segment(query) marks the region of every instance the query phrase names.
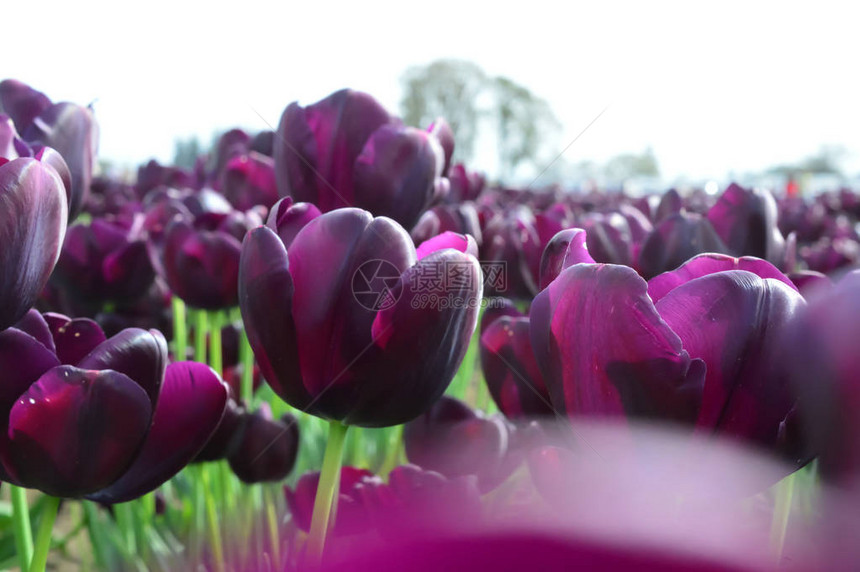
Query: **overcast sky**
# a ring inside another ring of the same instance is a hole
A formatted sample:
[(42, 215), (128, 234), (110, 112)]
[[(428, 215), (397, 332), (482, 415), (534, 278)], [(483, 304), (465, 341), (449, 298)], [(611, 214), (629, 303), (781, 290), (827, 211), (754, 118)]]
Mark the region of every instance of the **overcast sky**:
[(294, 99), (309, 104), (344, 86), (371, 92), (392, 111), (396, 111), (401, 92), (399, 78), (408, 66), (450, 57), (472, 60), (491, 74), (506, 75), (548, 101), (564, 125), (559, 151), (608, 104), (610, 109), (564, 154), (569, 161), (606, 158), (652, 146), (665, 176), (713, 177), (799, 160), (827, 144), (842, 144), (852, 152), (846, 164), (852, 174), (860, 171), (860, 87), (857, 40), (858, 10), (843, 2), (599, 2), (587, 3), (533, 0), (525, 2), (474, 4), (465, 1), (320, 3), (235, 1), (228, 4), (149, 1), (144, 3), (16, 1), (3, 4), (4, 45), (0, 76), (24, 80), (57, 101), (97, 102), (95, 108), (101, 127), (100, 155), (115, 162), (135, 164), (153, 157), (169, 161), (176, 138), (198, 134), (206, 143), (214, 131), (240, 125), (253, 131), (277, 125), (282, 109)]

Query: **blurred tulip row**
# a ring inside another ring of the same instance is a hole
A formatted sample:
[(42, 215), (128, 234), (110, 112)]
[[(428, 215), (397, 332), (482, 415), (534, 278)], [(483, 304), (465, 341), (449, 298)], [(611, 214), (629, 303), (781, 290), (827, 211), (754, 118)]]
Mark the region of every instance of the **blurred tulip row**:
[(20, 81), (0, 81), (0, 424), (0, 568), (125, 570), (565, 570), (571, 567), (691, 570), (851, 569), (860, 557), (860, 268), (860, 196), (850, 189), (811, 197), (775, 197), (770, 191), (731, 185), (715, 195), (696, 190), (649, 196), (500, 187), (453, 160), (456, 134), (442, 118), (423, 128), (406, 126), (367, 94), (344, 89), (308, 106), (287, 105), (275, 132), (228, 131), (191, 170), (149, 162), (129, 181), (94, 173), (99, 129), (92, 109), (51, 99)]

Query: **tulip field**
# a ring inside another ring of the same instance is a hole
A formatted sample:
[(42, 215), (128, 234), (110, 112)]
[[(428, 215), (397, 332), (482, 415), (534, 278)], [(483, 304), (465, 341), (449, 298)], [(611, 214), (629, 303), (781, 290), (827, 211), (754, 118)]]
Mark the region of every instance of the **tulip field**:
[(310, 105), (289, 104), (274, 132), (227, 131), (191, 170), (150, 161), (126, 180), (96, 171), (99, 127), (92, 109), (50, 97), (11, 78), (0, 83), (0, 365), (0, 569), (161, 571), (428, 570), (851, 570), (860, 564), (860, 196), (852, 189), (801, 197), (732, 183), (716, 193), (669, 189), (661, 195), (503, 187), (455, 160), (456, 133), (443, 118), (421, 127), (406, 126), (368, 94), (344, 89)]

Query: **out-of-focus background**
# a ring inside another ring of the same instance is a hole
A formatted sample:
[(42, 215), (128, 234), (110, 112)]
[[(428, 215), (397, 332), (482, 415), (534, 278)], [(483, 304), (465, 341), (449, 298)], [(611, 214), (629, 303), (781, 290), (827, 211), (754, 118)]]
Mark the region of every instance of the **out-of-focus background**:
[(691, 184), (717, 190), (729, 179), (782, 191), (790, 179), (808, 193), (860, 183), (860, 84), (856, 72), (856, 24), (860, 11), (847, 3), (731, 2), (579, 2), (473, 3), (445, 0), (407, 5), (396, 2), (268, 2), (192, 3), (155, 1), (144, 3), (11, 2), (2, 8), (5, 47), (0, 76), (20, 79), (59, 101), (92, 102), (101, 128), (100, 162), (114, 173), (130, 172), (150, 158), (182, 164), (209, 147), (217, 134), (236, 126), (252, 131), (276, 128), (284, 107), (293, 100), (309, 104), (344, 86), (366, 91), (411, 123), (425, 126), (434, 115), (444, 114), (456, 129), (458, 158), (506, 184), (542, 187), (557, 184), (573, 190), (598, 187), (644, 192)]

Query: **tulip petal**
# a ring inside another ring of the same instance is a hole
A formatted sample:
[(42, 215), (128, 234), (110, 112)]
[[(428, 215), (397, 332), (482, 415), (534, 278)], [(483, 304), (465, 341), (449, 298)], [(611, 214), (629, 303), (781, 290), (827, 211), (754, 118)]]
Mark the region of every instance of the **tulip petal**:
[(137, 328), (128, 328), (103, 342), (95, 348), (79, 362), (78, 367), (85, 369), (102, 370), (110, 369), (124, 374), (133, 380), (145, 390), (155, 408), (164, 377), (168, 354), (166, 340), (158, 330), (145, 330)]
[(444, 165), (444, 153), (438, 141), (427, 133), (418, 129), (393, 125), (384, 125), (373, 132), (355, 162), (354, 171), (354, 188), (355, 206), (368, 210), (378, 216), (389, 216), (408, 229), (412, 228), (433, 197), (434, 184)]
[(3, 376), (3, 381), (0, 385), (0, 415), (5, 415), (12, 407), (16, 401), (39, 377), (50, 369), (61, 364), (54, 353), (30, 334), (13, 327), (0, 332), (0, 363), (7, 364), (15, 364), (14, 367), (6, 367)]
[(17, 478), (27, 487), (36, 488), (54, 496), (78, 497), (99, 489), (115, 481), (126, 469), (137, 454), (152, 420), (152, 413), (148, 397), (140, 387), (125, 375), (114, 371), (88, 371), (69, 366), (59, 366), (48, 371), (21, 396), (12, 408), (9, 419), (10, 453)]
[(646, 292), (647, 284), (629, 266), (578, 264), (563, 271), (533, 302), (530, 313), (532, 347), (548, 388), (554, 408), (571, 416), (582, 415), (615, 416), (632, 415), (689, 421), (696, 419), (705, 367), (700, 360), (692, 360), (682, 346), (681, 340), (660, 317)]
[[(442, 395), (462, 361), (471, 336), (475, 329), (481, 298), (481, 269), (475, 258), (448, 248), (431, 254), (407, 270), (400, 278), (398, 302), (376, 314), (372, 328), (374, 347), (362, 356), (357, 367), (364, 375), (361, 385), (343, 389), (350, 391), (350, 412), (345, 423), (369, 426), (395, 425), (413, 419), (424, 411)], [(450, 283), (441, 291), (427, 286), (422, 281), (445, 266), (458, 268), (459, 281)], [(423, 363), (421, 369), (407, 364)]]
[(560, 231), (551, 238), (544, 249), (541, 259), (540, 270), (540, 288), (544, 289), (556, 278), (561, 271), (570, 266), (580, 263), (595, 263), (589, 252), (586, 242), (586, 230), (574, 228)]
[(31, 309), (23, 318), (16, 323), (14, 327), (28, 334), (37, 340), (49, 350), (55, 354), (56, 350), (51, 328), (43, 315), (35, 309)]
[[(106, 336), (99, 325), (93, 320), (86, 318), (75, 318), (56, 330), (53, 335), (58, 358), (63, 365), (76, 365), (100, 344), (106, 340)], [(104, 367), (91, 367), (88, 369), (116, 369)]]
[(696, 278), (718, 272), (732, 270), (742, 270), (750, 272), (764, 279), (772, 278), (781, 281), (794, 290), (798, 289), (784, 274), (769, 262), (755, 257), (745, 257), (737, 258), (723, 254), (709, 253), (696, 256), (683, 264), (675, 270), (662, 273), (648, 281), (648, 293), (652, 300), (656, 303), (673, 289)]
[(741, 270), (733, 270), (704, 276), (690, 281), (672, 290), (657, 303), (657, 311), (680, 338), (691, 356), (704, 360), (708, 367), (697, 425), (721, 434), (743, 438), (766, 446), (775, 447), (781, 422), (786, 418), (794, 402), (786, 376), (779, 366), (778, 352), (781, 336), (795, 315), (805, 304), (801, 295), (781, 281), (773, 279), (763, 279), (753, 273)]
[(272, 207), (266, 225), (277, 233), (286, 248), (289, 249), (296, 235), (306, 224), (321, 214), (318, 208), (310, 203), (293, 203), (289, 196), (279, 201)]
[(504, 316), (492, 322), (481, 335), (480, 342), (481, 363), (486, 383), (492, 398), (504, 415), (510, 419), (547, 415), (555, 415), (546, 386), (532, 350), (529, 331), (529, 319), (525, 317), (515, 318)]
[(97, 501), (114, 503), (123, 502), (137, 498), (153, 490), (177, 473), (194, 458), (205, 445), (220, 423), (227, 404), (228, 387), (210, 367), (194, 362), (174, 362), (167, 368), (165, 379), (152, 420), (152, 425), (141, 450), (130, 467), (115, 483), (87, 497)]
[(0, 275), (0, 329), (8, 327), (18, 321), (34, 304), (45, 285), (59, 257), (66, 228), (67, 208), (63, 184), (56, 171), (34, 159), (20, 158), (0, 166), (0, 265), (3, 271)]
[(658, 224), (643, 243), (639, 258), (638, 267), (642, 275), (647, 279), (669, 270), (675, 269), (692, 257), (704, 252), (715, 252), (726, 253), (730, 250), (722, 242), (708, 220), (697, 214), (689, 214), (681, 212), (667, 217)]
[(239, 287), (241, 312), (250, 343), (263, 376), (275, 392), (293, 407), (304, 409), (311, 399), (302, 381), (295, 324), (292, 312), (294, 289), (287, 252), (278, 236), (269, 227), (260, 227), (250, 232), (243, 244), (240, 266)]
[(8, 79), (0, 82), (0, 111), (9, 115), (13, 120), (18, 131), (22, 132), (45, 110), (51, 106), (51, 100), (44, 94), (17, 80)]
[(64, 159), (71, 175), (71, 198), (68, 205), (68, 213), (71, 220), (76, 216), (86, 202), (92, 177), (98, 140), (98, 129), (94, 116), (88, 108), (73, 103), (64, 102), (53, 105), (43, 111), (22, 133), (26, 141), (33, 142), (55, 149)]
[(433, 252), (446, 248), (452, 248), (461, 252), (469, 254), (477, 258), (478, 254), (477, 245), (474, 238), (469, 235), (459, 234), (454, 232), (446, 231), (431, 238), (421, 243), (416, 249), (417, 259), (421, 260)]

